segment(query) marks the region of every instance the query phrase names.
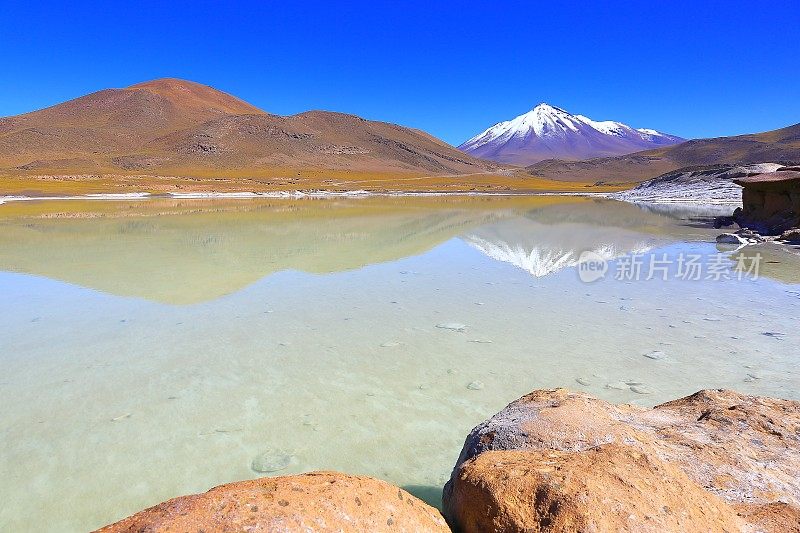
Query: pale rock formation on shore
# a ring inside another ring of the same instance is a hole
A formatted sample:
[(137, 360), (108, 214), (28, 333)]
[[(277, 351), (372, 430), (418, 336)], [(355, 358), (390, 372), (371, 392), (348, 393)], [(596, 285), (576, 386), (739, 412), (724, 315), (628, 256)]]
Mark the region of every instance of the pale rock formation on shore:
[(734, 180), (759, 174), (773, 172), (782, 166), (776, 163), (762, 163), (751, 165), (711, 165), (688, 167), (675, 170), (643, 182), (631, 189), (611, 194), (611, 198), (637, 203), (651, 203), (660, 204), (678, 203), (741, 206), (742, 188)]

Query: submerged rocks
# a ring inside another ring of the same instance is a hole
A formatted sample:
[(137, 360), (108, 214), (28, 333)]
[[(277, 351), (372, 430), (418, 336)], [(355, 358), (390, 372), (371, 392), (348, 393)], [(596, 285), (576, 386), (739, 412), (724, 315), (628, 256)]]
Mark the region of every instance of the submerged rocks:
[(267, 473), (276, 472), (284, 469), (291, 465), (295, 460), (295, 456), (288, 452), (281, 450), (269, 449), (257, 455), (251, 462), (251, 468), (254, 472), (263, 473)]
[(467, 325), (461, 323), (453, 322), (446, 322), (442, 323), (436, 324), (436, 328), (454, 331), (461, 332), (466, 331)]
[(380, 343), (380, 347), (385, 348), (391, 348), (398, 347), (402, 345), (402, 343), (398, 341), (388, 341), (381, 344)]
[(614, 382), (606, 384), (605, 388), (608, 389), (623, 391), (629, 390), (630, 386), (627, 383), (619, 381), (618, 382)]
[[(798, 523), (791, 518), (800, 516), (800, 402), (748, 396), (725, 390), (708, 390), (649, 409), (630, 405), (616, 405), (579, 393), (558, 389), (536, 391), (517, 400), (470, 432), (443, 496), (444, 511), (453, 526), (464, 531), (564, 531), (585, 530), (608, 531), (626, 530), (675, 531), (689, 530), (738, 531), (744, 520), (767, 531), (788, 531)], [(639, 522), (649, 516), (652, 522)]]
[(99, 530), (104, 533), (211, 531), (243, 531), (254, 532), (295, 531), (335, 532), (345, 531), (440, 532), (450, 531), (438, 511), (400, 488), (376, 479), (333, 472), (315, 472), (301, 475), (243, 481), (220, 486), (201, 494), (179, 497), (155, 506)]
[(657, 351), (652, 351), (648, 353), (644, 354), (644, 357), (654, 360), (661, 360), (667, 358), (666, 354), (662, 351), (656, 350)]

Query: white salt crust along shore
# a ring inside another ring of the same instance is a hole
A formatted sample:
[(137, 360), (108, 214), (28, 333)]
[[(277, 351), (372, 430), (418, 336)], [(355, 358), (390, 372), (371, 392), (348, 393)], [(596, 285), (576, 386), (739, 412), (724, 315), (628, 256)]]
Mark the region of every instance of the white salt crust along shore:
[(741, 187), (733, 185), (724, 195), (713, 195), (701, 189), (691, 190), (684, 188), (671, 191), (665, 190), (645, 194), (635, 190), (624, 191), (619, 193), (603, 194), (606, 198), (638, 204), (670, 204), (727, 206), (738, 207), (742, 206), (741, 195)]
[(154, 194), (144, 192), (128, 193), (91, 194), (68, 196), (24, 196), (18, 195), (0, 196), (0, 204), (21, 201), (68, 200), (116, 200), (181, 199), (274, 199), (285, 198), (289, 199), (310, 198), (354, 198), (377, 197), (425, 197), (448, 196), (574, 196), (609, 197), (604, 193), (548, 192), (480, 192), (472, 191), (456, 192), (443, 191), (421, 192), (393, 191), (377, 192), (363, 190), (347, 191), (298, 191), (248, 192), (197, 192)]
[(147, 199), (152, 197), (151, 193), (139, 192), (134, 193), (119, 193), (97, 194), (91, 194), (71, 196), (28, 196), (16, 195), (0, 196), (0, 204), (9, 202), (22, 201), (57, 200), (126, 200)]

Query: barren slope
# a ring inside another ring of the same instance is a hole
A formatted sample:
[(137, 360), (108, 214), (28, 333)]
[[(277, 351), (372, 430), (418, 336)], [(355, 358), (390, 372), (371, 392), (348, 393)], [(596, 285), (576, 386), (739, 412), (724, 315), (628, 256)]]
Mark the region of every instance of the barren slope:
[(496, 165), (469, 156), (423, 132), (391, 124), (366, 120), (352, 115), (316, 111), (285, 117), (269, 114), (243, 101), (205, 85), (174, 79), (163, 79), (134, 85), (124, 89), (106, 89), (42, 110), (0, 120), (0, 175), (12, 176), (38, 174), (122, 174), (248, 176), (294, 175), (300, 169), (329, 169), (410, 173), (419, 175), (482, 172), (496, 169)]
[(753, 164), (765, 162), (787, 163), (800, 162), (800, 123), (781, 129), (755, 134), (688, 141), (674, 146), (638, 152), (622, 156), (590, 159), (583, 161), (546, 160), (527, 167), (533, 174), (559, 180), (586, 182), (640, 182), (679, 168), (703, 165), (730, 164)]

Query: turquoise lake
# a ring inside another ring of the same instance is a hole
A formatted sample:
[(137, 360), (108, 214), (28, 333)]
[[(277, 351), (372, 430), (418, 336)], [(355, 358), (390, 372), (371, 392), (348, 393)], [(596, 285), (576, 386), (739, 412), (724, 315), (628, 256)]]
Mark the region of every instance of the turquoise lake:
[[(800, 325), (800, 250), (767, 244), (738, 250), (718, 246), (704, 208), (645, 208), (619, 202), (571, 197), (434, 197), (291, 200), (151, 200), (120, 202), (29, 202), (0, 204), (0, 422), (3, 450), (0, 456), (0, 531), (84, 531), (107, 524), (166, 499), (239, 479), (317, 470), (339, 470), (387, 479), (436, 505), (469, 429), (520, 396), (537, 388), (569, 387), (610, 401), (653, 405), (707, 388), (732, 388), (744, 393), (800, 399), (797, 332)], [(608, 270), (599, 279), (587, 283), (579, 262), (587, 251)], [(686, 275), (688, 260), (693, 260), (699, 279)]]

